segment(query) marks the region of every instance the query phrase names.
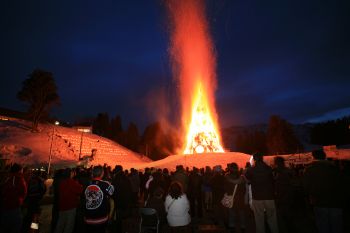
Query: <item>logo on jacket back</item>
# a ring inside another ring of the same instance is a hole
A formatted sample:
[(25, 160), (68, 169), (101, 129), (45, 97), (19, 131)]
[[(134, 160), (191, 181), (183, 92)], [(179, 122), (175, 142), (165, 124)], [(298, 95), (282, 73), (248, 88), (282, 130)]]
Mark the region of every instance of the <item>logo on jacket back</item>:
[(86, 209), (91, 210), (97, 209), (102, 203), (103, 201), (103, 197), (104, 195), (101, 189), (98, 185), (90, 185), (86, 188), (85, 192), (86, 202)]

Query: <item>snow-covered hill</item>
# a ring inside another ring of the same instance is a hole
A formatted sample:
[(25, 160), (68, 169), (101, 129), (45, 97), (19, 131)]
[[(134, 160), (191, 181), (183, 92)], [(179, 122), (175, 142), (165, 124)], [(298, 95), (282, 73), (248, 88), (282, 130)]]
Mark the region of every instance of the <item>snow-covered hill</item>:
[(79, 132), (75, 129), (47, 124), (39, 124), (39, 132), (35, 133), (30, 131), (30, 122), (24, 120), (2, 117), (3, 120), (0, 121), (0, 154), (2, 158), (8, 159), (12, 162), (18, 162), (24, 164), (47, 164), (49, 160), (50, 148), (51, 146), (52, 162), (53, 166), (72, 165), (77, 165), (81, 147), (81, 156), (91, 155), (92, 149), (96, 149), (96, 155), (90, 164), (107, 164), (113, 166), (120, 164), (128, 168), (152, 161), (146, 157), (131, 151), (124, 147), (108, 139), (92, 134)]

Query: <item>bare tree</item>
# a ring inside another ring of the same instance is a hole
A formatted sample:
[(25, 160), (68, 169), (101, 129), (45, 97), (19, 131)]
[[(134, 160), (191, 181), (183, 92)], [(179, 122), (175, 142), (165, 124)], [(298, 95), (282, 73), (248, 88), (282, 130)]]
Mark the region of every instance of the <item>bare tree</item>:
[(54, 78), (52, 73), (39, 69), (35, 69), (28, 77), (23, 83), (22, 88), (17, 94), (17, 98), (22, 101), (27, 102), (29, 106), (28, 112), (33, 122), (32, 127), (32, 131), (37, 131), (38, 124), (44, 114), (48, 114), (51, 107), (60, 102), (60, 100)]

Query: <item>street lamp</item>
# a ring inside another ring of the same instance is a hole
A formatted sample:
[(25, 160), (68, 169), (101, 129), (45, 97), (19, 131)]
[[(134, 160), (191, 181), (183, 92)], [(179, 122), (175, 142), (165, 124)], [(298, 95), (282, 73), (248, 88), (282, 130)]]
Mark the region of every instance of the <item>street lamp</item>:
[(54, 123), (54, 127), (53, 125), (52, 130), (51, 141), (49, 155), (49, 160), (47, 174), (49, 177), (51, 164), (52, 156), (52, 150), (53, 140), (55, 128), (56, 125), (57, 127), (60, 123), (59, 121), (55, 121)]

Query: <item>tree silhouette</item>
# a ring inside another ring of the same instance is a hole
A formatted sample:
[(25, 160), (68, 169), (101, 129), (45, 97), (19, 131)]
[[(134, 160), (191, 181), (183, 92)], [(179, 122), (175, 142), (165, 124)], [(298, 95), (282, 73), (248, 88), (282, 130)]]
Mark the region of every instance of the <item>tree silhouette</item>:
[(254, 153), (259, 152), (264, 154), (267, 153), (266, 138), (266, 133), (260, 130), (256, 130), (252, 132), (247, 131), (238, 135), (235, 141), (236, 146), (238, 151), (250, 154)]
[(93, 123), (92, 129), (93, 133), (103, 137), (105, 137), (109, 138), (110, 134), (110, 128), (109, 117), (108, 113), (98, 113), (98, 114)]
[(123, 140), (123, 136), (122, 121), (121, 117), (118, 115), (115, 116), (115, 117), (111, 119), (110, 125), (111, 129), (111, 139), (119, 143), (120, 144), (125, 144), (125, 142)]
[(292, 127), (287, 121), (278, 116), (274, 115), (270, 117), (267, 134), (267, 146), (269, 154), (287, 154), (292, 153), (299, 152), (303, 150), (303, 148), (297, 137), (296, 137)]
[(348, 116), (340, 119), (324, 122), (318, 123), (313, 126), (311, 130), (311, 141), (313, 144), (317, 144), (325, 146), (326, 145), (343, 145), (350, 144), (350, 116)]
[(29, 107), (28, 112), (33, 122), (32, 127), (32, 131), (37, 131), (38, 124), (44, 114), (48, 114), (52, 106), (56, 104), (59, 104), (60, 100), (59, 96), (57, 92), (57, 87), (52, 73), (39, 69), (35, 69), (32, 73), (28, 75), (28, 79), (24, 80), (21, 90), (17, 94), (17, 98), (22, 101), (29, 103)]
[(126, 132), (126, 144), (125, 146), (129, 149), (133, 150), (133, 151), (137, 152), (138, 150), (140, 139), (138, 130), (137, 126), (133, 123), (130, 123)]
[(147, 126), (142, 137), (140, 147), (140, 152), (147, 155), (149, 157), (154, 160), (158, 160), (164, 158), (169, 155), (174, 153), (175, 147), (178, 146), (175, 134), (171, 130), (165, 131), (160, 123), (157, 122), (148, 126)]

